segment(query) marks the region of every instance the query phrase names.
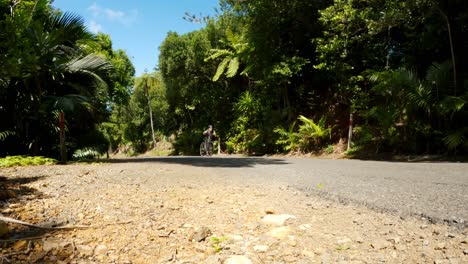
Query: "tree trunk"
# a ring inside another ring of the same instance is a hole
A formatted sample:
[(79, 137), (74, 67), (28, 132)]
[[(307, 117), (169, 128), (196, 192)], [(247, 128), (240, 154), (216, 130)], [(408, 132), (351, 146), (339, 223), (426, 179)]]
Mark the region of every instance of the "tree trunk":
[(147, 78), (145, 81), (145, 88), (147, 96), (149, 110), (150, 122), (152, 135), (153, 143), (153, 149), (157, 148), (156, 147), (156, 141), (154, 131), (153, 119), (152, 115), (152, 111), (151, 107), (150, 100), (149, 92), (147, 84)]
[(454, 49), (450, 23), (448, 16), (439, 8), (437, 8), (441, 14), (444, 18), (447, 24), (447, 26), (449, 41), (451, 54), (453, 71), (454, 93), (454, 96), (457, 96), (457, 80), (456, 65)]

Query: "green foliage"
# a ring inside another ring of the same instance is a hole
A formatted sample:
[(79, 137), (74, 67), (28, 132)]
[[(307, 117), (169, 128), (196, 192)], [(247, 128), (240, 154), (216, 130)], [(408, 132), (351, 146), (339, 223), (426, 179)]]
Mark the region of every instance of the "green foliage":
[(0, 141), (3, 141), (10, 136), (14, 135), (16, 133), (13, 131), (4, 131), (0, 132)]
[[(67, 147), (71, 153), (82, 144), (82, 136), (96, 131), (96, 125), (106, 120), (110, 113), (107, 106), (113, 102), (125, 102), (125, 96), (116, 92), (119, 85), (128, 85), (128, 79), (121, 76), (132, 75), (133, 67), (123, 51), (107, 58), (105, 52), (112, 53), (110, 38), (94, 36), (86, 30), (83, 19), (79, 16), (54, 10), (47, 0), (31, 1), (19, 1), (15, 8), (0, 8), (0, 31), (2, 35), (0, 43), (0, 109), (0, 131), (12, 131), (15, 135), (6, 138), (1, 142), (0, 155), (15, 153), (22, 154), (26, 153), (58, 156), (58, 141), (57, 113), (61, 111), (65, 113), (67, 132)], [(125, 62), (117, 63), (115, 57)]]
[(0, 168), (18, 166), (40, 165), (48, 165), (57, 163), (57, 160), (49, 158), (38, 156), (30, 157), (32, 156), (8, 156), (4, 158), (0, 158)]
[(267, 110), (266, 106), (261, 104), (260, 100), (254, 95), (247, 91), (241, 95), (238, 101), (234, 104), (233, 108), (236, 118), (232, 124), (232, 127), (229, 133), (227, 143), (226, 141), (228, 152), (242, 153), (259, 154), (265, 152), (267, 131), (265, 132), (264, 121)]
[(224, 237), (217, 237), (213, 236), (211, 237), (210, 238), (210, 242), (212, 246), (216, 253), (220, 253), (222, 250), (223, 249), (222, 242), (223, 242), (227, 239)]
[(279, 138), (276, 142), (276, 144), (286, 151), (291, 151), (308, 152), (318, 150), (323, 144), (331, 135), (331, 128), (326, 128), (326, 118), (324, 115), (317, 124), (312, 120), (300, 115), (298, 119), (301, 123), (299, 127), (297, 132), (294, 132), (294, 124), (290, 127), (288, 131), (281, 128), (277, 128), (273, 131), (278, 134)]
[(179, 134), (176, 138), (175, 142), (173, 143), (174, 153), (174, 154), (179, 155), (199, 155), (199, 148), (200, 144), (203, 140), (202, 133), (204, 132), (201, 130), (196, 130), (188, 131), (188, 130)]
[(297, 133), (294, 132), (296, 122), (293, 122), (290, 126), (288, 130), (285, 130), (285, 129), (281, 127), (277, 127), (274, 131), (278, 136), (278, 138), (275, 143), (280, 149), (282, 151), (294, 151), (298, 149), (298, 137)]
[(100, 157), (102, 155), (101, 151), (98, 150), (94, 148), (83, 148), (85, 149), (81, 149), (75, 150), (75, 152), (73, 154), (73, 159), (80, 160), (88, 160)]
[(468, 133), (468, 127), (463, 127), (459, 129), (459, 130), (447, 132), (445, 137), (443, 138), (443, 142), (445, 143), (449, 150), (454, 150), (458, 148), (459, 147), (463, 147), (468, 150), (468, 139), (467, 141)]
[(323, 149), (324, 153), (328, 154), (332, 154), (334, 151), (334, 149), (333, 145), (328, 145), (327, 147)]

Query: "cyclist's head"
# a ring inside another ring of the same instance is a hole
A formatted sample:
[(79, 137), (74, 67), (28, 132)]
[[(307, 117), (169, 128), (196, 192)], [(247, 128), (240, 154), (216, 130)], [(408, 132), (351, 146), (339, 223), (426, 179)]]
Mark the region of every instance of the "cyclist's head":
[(212, 125), (209, 125), (208, 128), (211, 129), (213, 128)]

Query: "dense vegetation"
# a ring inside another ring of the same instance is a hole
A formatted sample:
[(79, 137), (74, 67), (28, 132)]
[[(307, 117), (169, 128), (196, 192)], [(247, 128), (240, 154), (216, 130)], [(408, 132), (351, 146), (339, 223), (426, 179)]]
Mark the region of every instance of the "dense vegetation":
[(289, 151), (317, 151), (347, 136), (348, 114), (354, 113), (356, 138), (353, 151), (404, 153), (434, 153), (441, 154), (466, 152), (468, 148), (468, 109), (466, 105), (468, 94), (468, 43), (464, 37), (468, 32), (468, 2), (461, 0), (411, 0), (407, 1), (385, 0), (348, 1), (340, 0), (294, 0), (282, 1), (254, 0), (244, 1), (228, 0), (221, 2), (221, 12), (214, 18), (198, 19), (207, 22), (203, 29), (183, 35), (170, 32), (160, 49), (159, 67), (166, 87), (171, 124), (168, 130), (177, 132), (178, 138), (176, 146), (182, 152), (193, 151), (200, 132), (208, 123), (213, 123), (221, 136), (224, 149), (235, 152), (244, 152), (256, 154)]
[(80, 17), (55, 10), (45, 1), (12, 1), (0, 0), (0, 155), (28, 154), (58, 157), (58, 141), (57, 114), (65, 111), (69, 156), (87, 157), (118, 149), (128, 150), (132, 153), (143, 152), (155, 146), (156, 142), (172, 136), (176, 154), (194, 154), (201, 140), (201, 132), (212, 123), (221, 139), (221, 149), (231, 152), (257, 154), (297, 151), (303, 152), (320, 151), (347, 137), (348, 117), (353, 112), (355, 122), (353, 152), (377, 153), (458, 154), (468, 152), (468, 42), (464, 36), (468, 34), (468, 2), (464, 0), (364, 0), (277, 0), (220, 0), (221, 8), (214, 18), (186, 16), (187, 20), (205, 23), (202, 29), (182, 35), (170, 31), (161, 46), (157, 71), (133, 79), (134, 69), (124, 51), (113, 49), (109, 36), (103, 34), (93, 35), (86, 30)]
[(97, 154), (107, 151), (108, 142), (99, 125), (109, 117), (114, 106), (127, 104), (129, 98), (134, 68), (123, 50), (114, 51), (109, 37), (103, 34), (94, 35), (86, 30), (83, 19), (77, 15), (61, 12), (52, 8), (49, 1), (41, 0), (6, 1), (2, 0), (0, 6), (0, 156), (22, 154), (41, 155), (58, 157), (59, 147), (58, 116), (60, 112), (65, 112), (68, 156), (80, 150), (90, 148)]

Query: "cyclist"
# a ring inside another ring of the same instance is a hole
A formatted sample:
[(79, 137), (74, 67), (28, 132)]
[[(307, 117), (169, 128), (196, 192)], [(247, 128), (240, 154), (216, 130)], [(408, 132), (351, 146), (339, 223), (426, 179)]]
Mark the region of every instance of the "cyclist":
[(207, 131), (206, 129), (203, 133), (204, 136), (206, 136), (208, 140), (208, 136), (209, 138), (209, 140), (213, 141), (216, 137), (216, 133), (213, 129), (212, 125), (209, 125)]
[(207, 130), (204, 131), (203, 134), (205, 136), (205, 140), (201, 143), (200, 148), (200, 155), (203, 156), (211, 156), (213, 153), (213, 145), (212, 141), (215, 140), (216, 136), (216, 134), (214, 130), (213, 129), (212, 125), (209, 125)]

